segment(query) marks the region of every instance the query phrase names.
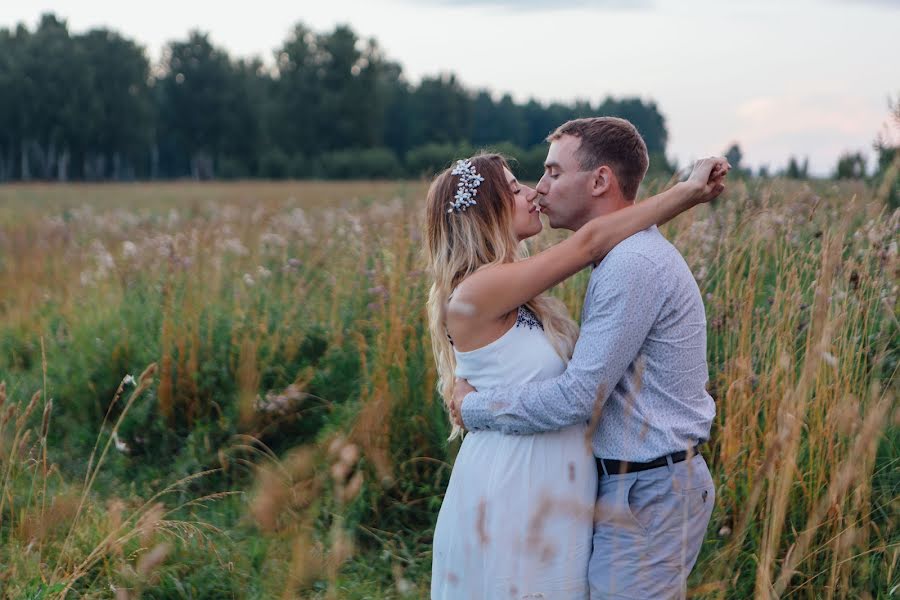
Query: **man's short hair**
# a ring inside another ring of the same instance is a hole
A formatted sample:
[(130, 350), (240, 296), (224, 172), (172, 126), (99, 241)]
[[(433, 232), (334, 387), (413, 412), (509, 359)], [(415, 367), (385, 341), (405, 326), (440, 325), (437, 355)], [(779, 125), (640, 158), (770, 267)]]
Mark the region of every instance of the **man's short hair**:
[(635, 200), (641, 182), (647, 171), (649, 164), (649, 157), (645, 142), (633, 124), (624, 119), (613, 117), (595, 117), (571, 120), (561, 125), (546, 138), (549, 143), (565, 135), (569, 135), (580, 138), (581, 142), (576, 154), (582, 170), (593, 170), (602, 165), (608, 165), (617, 177), (623, 194), (629, 200)]

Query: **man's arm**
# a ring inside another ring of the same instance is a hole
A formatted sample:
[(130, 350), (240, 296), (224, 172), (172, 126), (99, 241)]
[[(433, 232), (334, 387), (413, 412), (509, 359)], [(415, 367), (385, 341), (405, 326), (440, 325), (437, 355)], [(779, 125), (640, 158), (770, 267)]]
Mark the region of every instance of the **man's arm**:
[(514, 434), (524, 434), (558, 430), (590, 419), (598, 402), (602, 405), (635, 359), (661, 309), (664, 275), (656, 265), (644, 256), (630, 251), (622, 251), (609, 255), (599, 269), (604, 270), (591, 280), (589, 292), (591, 299), (583, 318), (580, 335), (572, 358), (563, 374), (555, 378), (528, 384), (470, 393), (465, 397), (461, 407), (461, 417), (468, 430), (491, 429)]

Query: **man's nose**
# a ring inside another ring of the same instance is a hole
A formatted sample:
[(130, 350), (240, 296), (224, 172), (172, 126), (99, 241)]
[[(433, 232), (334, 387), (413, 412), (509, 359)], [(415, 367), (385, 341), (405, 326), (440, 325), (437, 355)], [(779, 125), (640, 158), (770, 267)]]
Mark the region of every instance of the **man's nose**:
[(549, 191), (549, 183), (546, 174), (541, 177), (536, 187), (536, 193), (542, 195), (546, 195)]

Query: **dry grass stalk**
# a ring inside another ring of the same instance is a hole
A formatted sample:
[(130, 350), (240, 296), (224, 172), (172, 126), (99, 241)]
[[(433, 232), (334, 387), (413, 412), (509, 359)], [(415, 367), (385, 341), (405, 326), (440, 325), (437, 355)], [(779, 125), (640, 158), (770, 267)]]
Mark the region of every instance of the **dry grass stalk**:
[[(192, 215), (170, 226), (120, 226), (110, 214), (130, 198), (139, 198), (134, 214), (166, 214), (172, 204), (155, 196), (184, 194), (184, 187), (154, 184), (144, 187), (88, 186), (94, 212), (85, 211), (57, 188), (33, 188), (73, 214), (71, 225), (43, 221), (47, 209), (15, 199), (5, 187), (0, 193), (15, 208), (0, 225), (0, 251), (11, 258), (0, 267), (0, 287), (10, 293), (3, 317), (27, 331), (48, 332), (46, 317), (33, 309), (37, 290), (59, 301), (59, 320), (72, 323), (119, 309), (133, 272), (163, 285), (159, 398), (163, 419), (177, 418), (189, 423), (203, 415), (224, 415), (215, 400), (201, 395), (201, 367), (217, 354), (214, 317), (203, 309), (208, 300), (233, 320), (225, 338), (233, 364), (225, 365), (255, 402), (267, 350), (282, 348), (290, 363), (309, 332), (305, 323), (323, 326), (330, 352), (352, 344), (359, 355), (360, 398), (350, 400), (360, 411), (343, 427), (362, 457), (356, 466), (318, 455), (320, 477), (301, 476), (249, 437), (219, 456), (229, 470), (261, 459), (277, 487), (282, 516), (260, 527), (294, 541), (297, 580), (330, 579), (327, 543), (318, 547), (303, 515), (322, 509), (340, 515), (370, 484), (364, 473), (388, 485), (417, 475), (408, 467), (425, 464), (424, 451), (446, 462), (419, 432), (435, 428), (425, 415), (433, 402), (434, 370), (430, 360), (417, 366), (419, 350), (429, 346), (422, 325), (421, 273), (414, 261), (422, 185), (413, 184), (393, 213), (394, 184), (253, 184), (194, 186), (188, 191)], [(874, 518), (876, 491), (863, 479), (874, 476), (869, 458), (860, 464), (860, 485), (847, 484), (834, 470), (861, 441), (865, 418), (873, 413), (875, 379), (889, 390), (897, 374), (876, 372), (890, 354), (882, 328), (896, 327), (898, 213), (887, 213), (883, 202), (859, 184), (837, 184), (832, 191), (819, 184), (751, 181), (734, 185), (729, 198), (677, 218), (664, 228), (696, 274), (707, 308), (712, 392), (719, 412), (706, 456), (719, 488), (711, 532), (731, 530), (723, 547), (700, 560), (697, 592), (721, 596), (750, 593), (748, 584), (762, 591), (841, 597), (841, 589), (857, 590), (872, 555), (886, 556), (888, 583), (895, 574), (896, 553), (887, 544), (896, 528)], [(49, 541), (55, 533), (34, 533), (35, 518), (58, 510), (40, 485), (32, 501), (13, 492), (10, 482), (32, 475), (45, 484), (53, 467), (35, 456), (34, 439), (44, 440), (52, 416), (46, 378), (41, 398), (47, 423), (27, 434), (27, 403), (10, 401), (0, 383), (0, 452), (5, 453), (2, 517), (6, 526)], [(68, 576), (78, 577), (137, 537), (136, 523), (160, 498), (120, 515), (96, 552), (80, 556), (69, 546), (64, 553)], [(94, 269), (89, 248), (79, 246), (80, 233), (113, 249), (129, 238), (138, 249), (120, 276), (83, 286), (78, 275)], [(582, 273), (553, 291), (578, 315), (587, 273)], [(100, 437), (89, 461), (83, 492), (104, 460)], [(158, 529), (182, 536), (189, 525), (174, 525), (161, 518)], [(428, 500), (403, 494), (389, 499), (413, 507)], [(560, 237), (551, 231), (531, 244), (535, 251)], [(46, 338), (48, 350), (68, 333), (52, 330)], [(274, 270), (283, 264), (287, 277), (267, 277), (261, 266)], [(81, 509), (75, 526), (83, 528), (93, 504)], [(346, 199), (365, 196), (380, 199), (366, 206)], [(427, 475), (439, 485), (446, 466)], [(396, 416), (415, 414), (415, 428)], [(372, 306), (358, 309), (362, 297), (373, 297)], [(46, 372), (46, 353), (41, 339), (41, 365)], [(826, 257), (831, 280), (821, 278)], [(119, 410), (118, 391), (109, 408)], [(373, 493), (390, 495), (398, 486)], [(422, 381), (411, 385), (416, 368)]]

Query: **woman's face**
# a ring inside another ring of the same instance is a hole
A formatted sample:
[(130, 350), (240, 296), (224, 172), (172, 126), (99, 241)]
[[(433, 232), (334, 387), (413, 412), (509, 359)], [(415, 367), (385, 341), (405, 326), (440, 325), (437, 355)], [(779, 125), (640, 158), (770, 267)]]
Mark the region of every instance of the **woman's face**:
[(515, 199), (513, 221), (514, 232), (520, 241), (531, 237), (542, 231), (542, 223), (540, 219), (540, 214), (534, 201), (538, 195), (535, 190), (518, 182), (515, 177), (508, 169), (504, 168), (504, 173)]

